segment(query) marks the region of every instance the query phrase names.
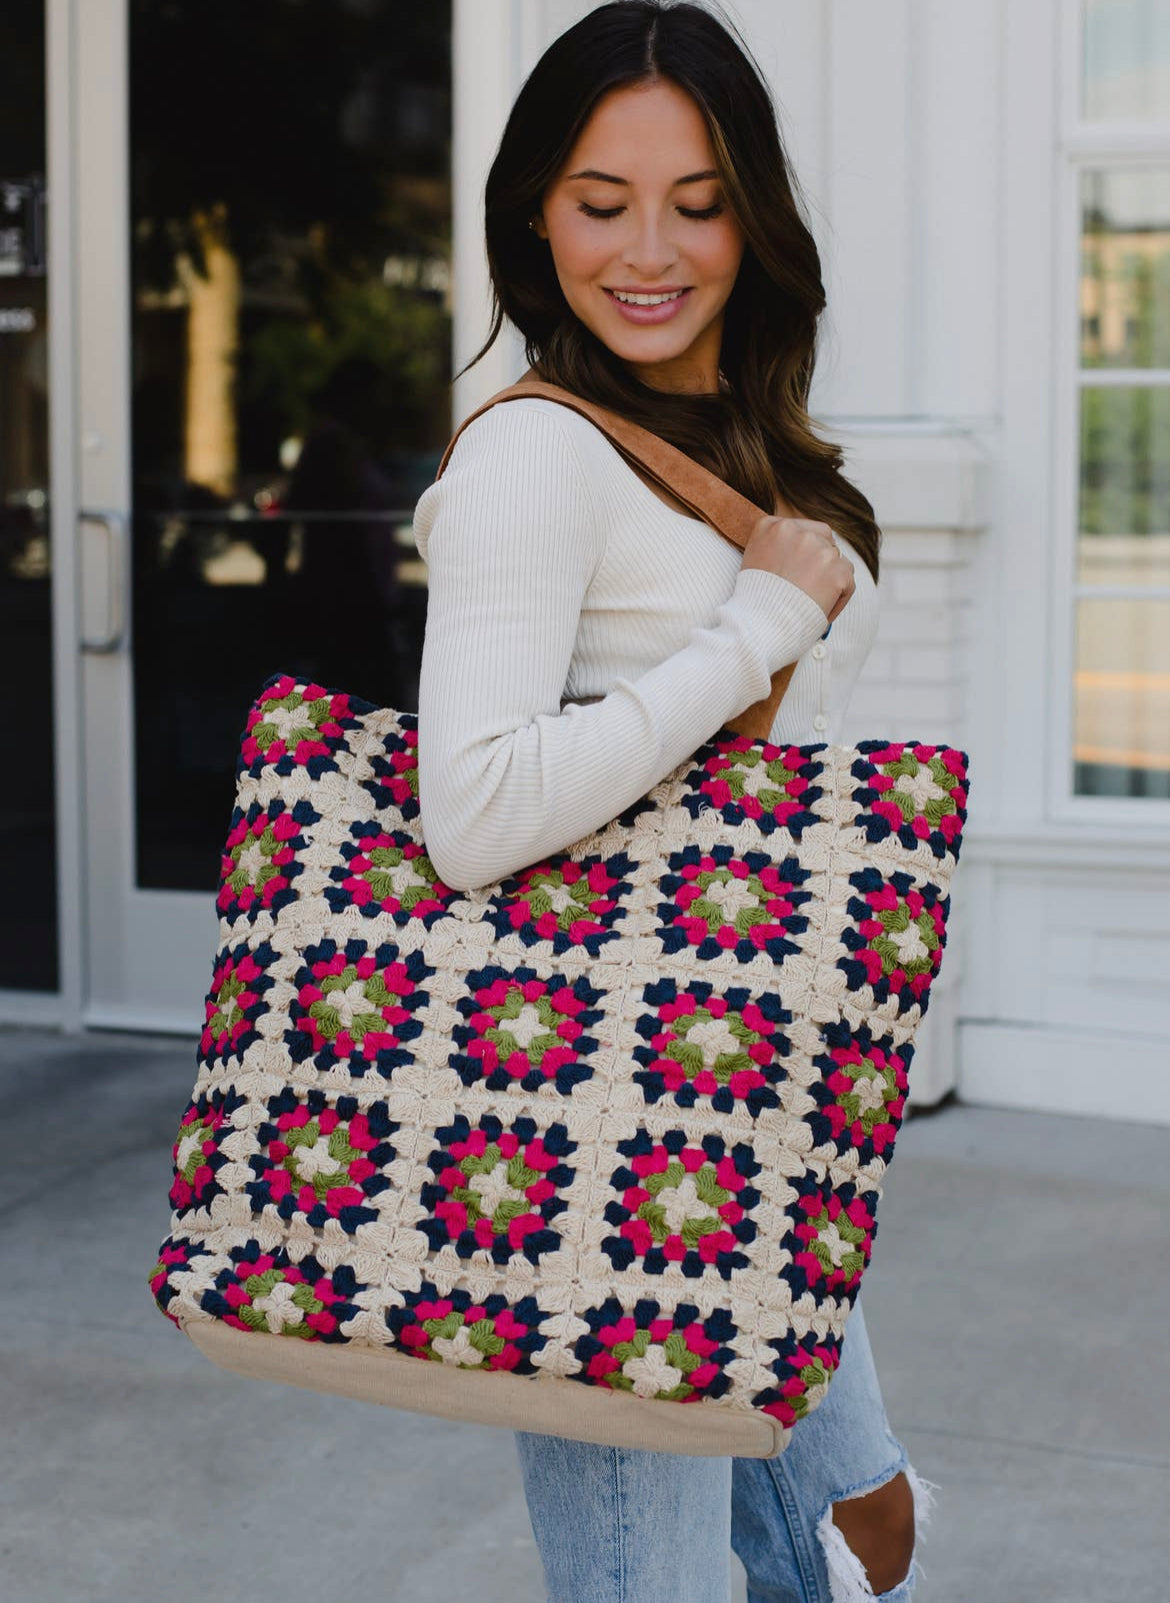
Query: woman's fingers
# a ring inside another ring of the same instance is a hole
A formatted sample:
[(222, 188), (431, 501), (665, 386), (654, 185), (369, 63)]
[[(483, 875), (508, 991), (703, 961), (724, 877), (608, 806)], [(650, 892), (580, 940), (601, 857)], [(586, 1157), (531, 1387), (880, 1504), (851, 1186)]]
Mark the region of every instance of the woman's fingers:
[(743, 566), (763, 568), (789, 580), (803, 590), (822, 608), (831, 623), (853, 594), (854, 576), (852, 565), (842, 552), (835, 534), (827, 524), (816, 520), (763, 516), (753, 532), (744, 551)]

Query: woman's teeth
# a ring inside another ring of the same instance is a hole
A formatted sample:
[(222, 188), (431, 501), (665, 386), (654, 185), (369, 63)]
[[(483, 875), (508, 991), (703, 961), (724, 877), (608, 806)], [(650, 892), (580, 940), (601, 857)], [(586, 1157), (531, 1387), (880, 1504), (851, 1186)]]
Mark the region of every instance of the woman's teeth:
[(640, 294), (621, 292), (614, 290), (609, 292), (618, 300), (628, 304), (648, 306), (657, 305), (676, 299), (684, 293), (683, 288), (676, 291), (659, 294)]

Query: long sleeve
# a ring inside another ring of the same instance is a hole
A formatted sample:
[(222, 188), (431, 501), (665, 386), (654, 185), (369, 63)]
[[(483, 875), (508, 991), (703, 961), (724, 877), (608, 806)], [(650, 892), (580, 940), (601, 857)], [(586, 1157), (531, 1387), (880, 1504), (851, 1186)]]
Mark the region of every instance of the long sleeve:
[(416, 536), (428, 566), (429, 595), (419, 687), (420, 814), (428, 849), (442, 880), (458, 889), (485, 885), (597, 829), (673, 769), (727, 720), (766, 692), (773, 671), (806, 651), (828, 626), (824, 612), (803, 590), (769, 571), (738, 569), (732, 593), (715, 609), (710, 624), (693, 628), (684, 646), (636, 677), (615, 677), (601, 700), (561, 708), (582, 610), (607, 545), (605, 521), (570, 433), (549, 411), (513, 402), (492, 408), (465, 429), (440, 480), (426, 491), (416, 514)]

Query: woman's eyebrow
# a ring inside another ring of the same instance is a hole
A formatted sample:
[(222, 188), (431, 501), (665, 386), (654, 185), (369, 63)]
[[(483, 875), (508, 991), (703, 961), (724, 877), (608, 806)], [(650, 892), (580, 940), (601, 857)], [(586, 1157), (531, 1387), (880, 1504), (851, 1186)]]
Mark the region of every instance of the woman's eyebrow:
[[(594, 169), (585, 169), (567, 176), (566, 182), (573, 179), (589, 179), (622, 186), (629, 186), (629, 180)], [(681, 177), (674, 182), (674, 187), (719, 177), (717, 171), (709, 169)]]

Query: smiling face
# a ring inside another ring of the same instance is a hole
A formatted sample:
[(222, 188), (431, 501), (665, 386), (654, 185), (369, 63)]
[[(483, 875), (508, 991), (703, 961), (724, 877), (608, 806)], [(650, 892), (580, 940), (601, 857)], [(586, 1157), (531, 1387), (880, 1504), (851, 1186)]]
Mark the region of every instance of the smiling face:
[(664, 390), (716, 391), (725, 306), (741, 264), (745, 236), (724, 200), (706, 123), (694, 99), (670, 80), (658, 79), (611, 91), (599, 101), (556, 178), (545, 190), (535, 232), (548, 241), (561, 290), (575, 315), (646, 383)]

